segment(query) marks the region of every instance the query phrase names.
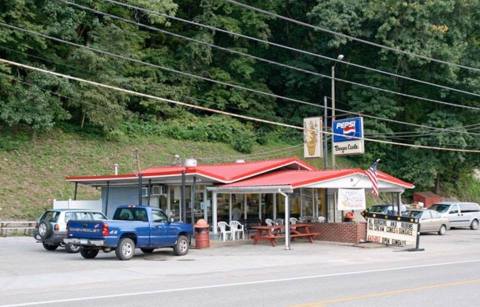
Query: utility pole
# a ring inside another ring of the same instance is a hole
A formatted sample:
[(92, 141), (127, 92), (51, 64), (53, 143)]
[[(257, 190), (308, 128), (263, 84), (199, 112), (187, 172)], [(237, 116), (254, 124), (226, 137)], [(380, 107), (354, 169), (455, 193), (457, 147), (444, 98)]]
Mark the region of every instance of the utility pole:
[(143, 186), (142, 181), (142, 176), (140, 170), (140, 162), (139, 153), (138, 149), (134, 149), (134, 154), (136, 162), (136, 172), (138, 179), (138, 199), (139, 197), (138, 204), (140, 206), (142, 206), (142, 190)]
[[(323, 165), (325, 170), (328, 169), (328, 135), (327, 133), (323, 133), (323, 153), (324, 151), (323, 158)], [(323, 132), (327, 132), (328, 130), (328, 121), (327, 100), (327, 96), (324, 96), (324, 117)]]
[[(334, 126), (333, 128), (333, 123), (335, 120), (335, 67), (337, 62), (336, 62), (332, 65), (331, 70), (331, 89), (332, 109), (332, 120), (331, 118), (332, 126), (332, 131), (333, 133)], [(332, 134), (332, 169), (336, 169), (336, 163), (334, 147), (334, 135)], [(342, 61), (344, 59), (344, 55), (340, 54), (337, 58), (338, 61)]]

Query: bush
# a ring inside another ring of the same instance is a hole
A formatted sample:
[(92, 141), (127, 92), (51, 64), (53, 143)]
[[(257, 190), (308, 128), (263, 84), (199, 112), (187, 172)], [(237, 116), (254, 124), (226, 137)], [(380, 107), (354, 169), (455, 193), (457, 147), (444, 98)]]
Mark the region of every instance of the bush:
[(162, 134), (177, 139), (183, 139), (199, 141), (212, 141), (221, 142), (229, 144), (236, 150), (243, 153), (250, 153), (255, 142), (255, 135), (251, 126), (245, 125), (234, 119), (221, 116), (213, 116), (200, 118), (192, 116), (179, 119), (168, 120), (164, 122), (161, 127)]

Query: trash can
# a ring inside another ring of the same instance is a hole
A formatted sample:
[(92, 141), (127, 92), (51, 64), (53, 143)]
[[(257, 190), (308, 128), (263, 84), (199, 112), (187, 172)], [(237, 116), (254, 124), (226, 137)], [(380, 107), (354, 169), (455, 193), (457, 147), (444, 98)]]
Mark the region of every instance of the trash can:
[(209, 226), (207, 222), (203, 219), (199, 219), (194, 226), (195, 230), (195, 245), (196, 249), (208, 248), (210, 246), (209, 233)]

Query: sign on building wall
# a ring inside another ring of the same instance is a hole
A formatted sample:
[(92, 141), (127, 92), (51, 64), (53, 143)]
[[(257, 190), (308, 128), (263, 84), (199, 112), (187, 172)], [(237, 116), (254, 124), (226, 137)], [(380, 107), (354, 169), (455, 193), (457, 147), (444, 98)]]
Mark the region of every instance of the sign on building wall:
[(366, 208), (365, 189), (338, 189), (338, 210), (343, 210), (347, 211), (354, 210), (365, 210)]
[(334, 121), (332, 127), (334, 144), (333, 148), (335, 155), (337, 155), (364, 154), (363, 125), (363, 117), (356, 117), (354, 118), (349, 118), (337, 120)]
[(323, 150), (322, 143), (323, 137), (322, 130), (323, 132), (322, 117), (313, 117), (311, 118), (304, 118), (304, 157), (306, 158), (323, 157)]
[(416, 245), (418, 238), (418, 220), (416, 219), (405, 217), (394, 217), (381, 214), (367, 213), (367, 241), (372, 242), (395, 246), (399, 246)]

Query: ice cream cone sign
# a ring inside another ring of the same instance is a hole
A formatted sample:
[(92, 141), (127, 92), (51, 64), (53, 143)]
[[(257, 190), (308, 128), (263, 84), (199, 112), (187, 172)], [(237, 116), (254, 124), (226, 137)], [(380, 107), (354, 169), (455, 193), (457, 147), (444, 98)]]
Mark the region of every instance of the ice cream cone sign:
[(304, 158), (323, 157), (322, 138), (322, 121), (321, 117), (315, 117), (311, 118), (304, 118)]

